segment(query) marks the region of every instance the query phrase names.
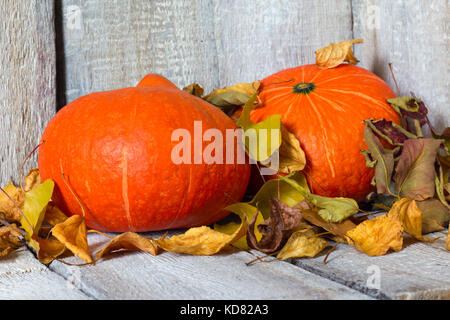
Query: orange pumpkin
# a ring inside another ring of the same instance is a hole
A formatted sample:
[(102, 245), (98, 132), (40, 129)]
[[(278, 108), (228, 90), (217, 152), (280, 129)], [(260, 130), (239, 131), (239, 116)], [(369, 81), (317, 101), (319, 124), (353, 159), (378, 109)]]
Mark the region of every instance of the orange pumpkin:
[(180, 141), (172, 141), (172, 131), (183, 127), (191, 132), (191, 146), (194, 146), (194, 121), (202, 121), (203, 132), (210, 128), (217, 128), (225, 135), (225, 129), (236, 129), (235, 123), (217, 108), (202, 100), (180, 90), (168, 80), (158, 75), (149, 75), (136, 87), (89, 94), (72, 102), (60, 110), (50, 122), (44, 132), (39, 153), (39, 168), (42, 179), (53, 179), (56, 185), (53, 198), (55, 204), (69, 214), (83, 214), (78, 199), (86, 213), (87, 226), (98, 230), (115, 232), (159, 230), (173, 228), (182, 228), (212, 223), (228, 215), (223, 209), (234, 200), (238, 201), (242, 198), (248, 183), (251, 167), (247, 164), (175, 164), (171, 157), (172, 150)]
[(338, 67), (330, 69), (320, 69), (315, 65), (307, 65), (281, 71), (266, 78), (261, 82), (260, 107), (251, 112), (251, 121), (258, 122), (274, 114), (281, 114), (283, 123), (289, 131), (296, 135), (307, 157), (307, 166), (304, 170), (311, 188), (316, 194), (333, 197), (339, 196), (352, 198), (361, 201), (372, 189), (370, 183), (374, 173), (374, 169), (368, 169), (360, 150), (367, 148), (363, 138), (364, 120), (369, 118), (390, 120), (399, 123), (399, 117), (386, 101), (396, 95), (384, 81), (366, 69), (351, 65), (343, 64)]

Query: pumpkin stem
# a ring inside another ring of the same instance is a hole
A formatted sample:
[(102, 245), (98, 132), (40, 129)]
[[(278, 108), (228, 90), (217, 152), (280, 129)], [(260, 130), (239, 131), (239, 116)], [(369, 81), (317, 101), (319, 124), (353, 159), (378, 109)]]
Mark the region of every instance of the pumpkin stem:
[(299, 94), (304, 94), (306, 95), (313, 91), (316, 87), (314, 83), (299, 83), (293, 87), (293, 92)]

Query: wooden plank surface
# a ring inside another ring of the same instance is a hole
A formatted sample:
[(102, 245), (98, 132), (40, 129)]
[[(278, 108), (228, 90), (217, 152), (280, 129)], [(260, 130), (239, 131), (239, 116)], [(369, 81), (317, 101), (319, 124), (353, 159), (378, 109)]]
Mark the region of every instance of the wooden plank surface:
[[(195, 256), (176, 254), (165, 252), (157, 256), (137, 252), (115, 253), (107, 260), (99, 261), (96, 265), (80, 267), (71, 266), (55, 261), (50, 265), (50, 269), (62, 276), (66, 277), (77, 270), (81, 270), (81, 290), (89, 295), (98, 299), (231, 299), (239, 300), (257, 299), (370, 299), (366, 295), (337, 283), (313, 274), (300, 268), (284, 262), (262, 263), (250, 266), (245, 265), (255, 257), (247, 252), (241, 252), (211, 256)], [(88, 241), (95, 248), (106, 242), (108, 238), (95, 234), (89, 234)], [(80, 263), (77, 258), (67, 258), (68, 262)], [(148, 233), (147, 236), (160, 237), (162, 233)]]
[[(304, 269), (362, 292), (379, 299), (450, 299), (450, 252), (445, 249), (445, 237), (431, 244), (415, 241), (409, 238), (405, 242), (403, 250), (378, 257), (370, 257), (356, 250), (351, 246), (340, 244), (330, 255), (325, 266), (323, 263), (324, 255), (311, 259), (292, 259), (290, 262)], [(443, 237), (443, 233), (436, 233), (427, 236), (434, 237)], [(374, 277), (379, 274), (379, 287), (377, 287)]]
[(60, 45), (64, 51), (59, 65), (63, 67), (65, 87), (66, 103), (80, 96), (93, 92), (135, 86), (147, 73), (160, 73), (181, 87), (194, 81), (204, 84), (208, 90), (218, 85), (216, 49), (214, 39), (211, 0), (183, 1), (168, 1), (164, 0), (148, 1), (122, 0), (62, 0), (57, 13), (60, 17), (61, 24), (59, 28), (62, 34)]
[(393, 63), (393, 67), (402, 95), (409, 95), (411, 90), (419, 97), (423, 98), (428, 107), (432, 110), (430, 116), (437, 129), (441, 130), (450, 125), (449, 75), (450, 67), (448, 29), (450, 9), (447, 0), (410, 0), (406, 1), (394, 0), (370, 0), (366, 1), (353, 1), (354, 29), (354, 38), (365, 38), (365, 44), (356, 46), (355, 53), (362, 65), (370, 69), (389, 82), (392, 88), (395, 88), (388, 67), (389, 62)]
[(315, 63), (314, 51), (333, 42), (350, 39), (352, 35), (351, 6), (349, 0), (308, 0), (304, 1), (276, 0), (264, 1), (264, 5), (259, 1), (246, 1), (232, 0), (228, 1), (214, 0), (214, 25), (217, 42), (217, 48), (220, 86), (230, 85), (241, 82), (251, 82), (265, 77), (280, 70), (305, 64)]
[(26, 249), (22, 249), (12, 254), (6, 258), (2, 258), (0, 262), (0, 300), (28, 299), (59, 299), (82, 300), (92, 299), (77, 288), (77, 273), (70, 275), (66, 279), (51, 271), (44, 265), (38, 262), (30, 251)]
[[(2, 169), (0, 173), (0, 184), (4, 185), (13, 178), (16, 183), (21, 163), (39, 142), (42, 133), (47, 123), (56, 111), (55, 88), (55, 76), (56, 72), (55, 57), (55, 48), (53, 0), (32, 0), (24, 1), (0, 0), (0, 7), (0, 76), (0, 146), (1, 154), (0, 165)], [(36, 155), (25, 165), (25, 171), (36, 165)]]

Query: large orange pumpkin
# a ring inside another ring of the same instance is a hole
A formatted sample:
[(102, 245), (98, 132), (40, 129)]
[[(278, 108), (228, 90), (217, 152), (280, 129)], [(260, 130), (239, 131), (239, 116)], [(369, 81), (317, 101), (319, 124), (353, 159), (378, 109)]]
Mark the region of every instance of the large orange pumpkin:
[[(78, 199), (86, 213), (86, 222), (89, 227), (104, 231), (122, 232), (127, 231), (146, 231), (188, 227), (213, 223), (227, 215), (222, 209), (234, 200), (239, 201), (245, 192), (250, 174), (250, 166), (245, 164), (175, 164), (171, 158), (172, 148), (180, 142), (171, 140), (172, 131), (183, 127), (191, 132), (191, 145), (194, 146), (194, 121), (202, 121), (203, 132), (210, 128), (217, 128), (225, 135), (225, 129), (236, 129), (235, 123), (217, 108), (202, 100), (180, 90), (165, 78), (155, 75), (149, 75), (136, 87), (94, 93), (81, 97), (62, 108), (50, 122), (44, 132), (39, 152), (39, 168), (42, 179), (53, 179), (56, 185), (53, 198), (57, 206), (69, 214), (83, 214)], [(192, 158), (195, 150), (192, 146)]]
[(384, 81), (364, 68), (344, 64), (332, 69), (320, 69), (315, 65), (307, 65), (281, 71), (262, 80), (260, 95), (261, 107), (251, 112), (252, 122), (258, 122), (274, 114), (281, 114), (283, 123), (290, 132), (294, 133), (299, 140), (307, 158), (307, 165), (305, 172), (310, 186), (316, 194), (334, 197), (338, 196), (354, 198), (358, 201), (362, 200), (371, 190), (370, 182), (374, 173), (373, 169), (367, 169), (364, 157), (359, 150), (367, 148), (363, 138), (363, 120), (370, 118), (379, 119), (383, 118), (398, 123), (399, 117), (386, 101), (396, 95)]

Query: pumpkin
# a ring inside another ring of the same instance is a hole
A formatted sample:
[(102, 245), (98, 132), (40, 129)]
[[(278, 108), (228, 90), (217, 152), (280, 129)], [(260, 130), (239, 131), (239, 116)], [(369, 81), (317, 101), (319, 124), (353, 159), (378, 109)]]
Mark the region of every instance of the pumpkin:
[(360, 201), (372, 190), (371, 182), (375, 170), (366, 167), (366, 162), (360, 150), (367, 148), (363, 138), (364, 120), (369, 118), (389, 120), (399, 124), (399, 117), (386, 101), (396, 95), (384, 81), (366, 69), (351, 65), (343, 64), (333, 69), (320, 69), (315, 65), (307, 65), (284, 70), (267, 77), (261, 82), (260, 107), (252, 111), (251, 120), (258, 123), (273, 114), (281, 114), (284, 126), (298, 138), (307, 158), (307, 165), (304, 171), (311, 189), (316, 194), (332, 197), (348, 197)]
[[(250, 173), (250, 164), (190, 163), (175, 164), (171, 157), (173, 149), (181, 140), (172, 141), (172, 132), (178, 128), (187, 129), (191, 134), (190, 140), (193, 157), (194, 151), (194, 121), (201, 121), (203, 133), (210, 128), (218, 129), (225, 136), (225, 130), (236, 128), (235, 123), (216, 107), (177, 88), (173, 83), (158, 75), (149, 75), (140, 82), (139, 86), (103, 92), (92, 93), (77, 99), (60, 110), (48, 124), (43, 134), (38, 156), (39, 168), (42, 179), (54, 179), (55, 191), (52, 199), (58, 207), (70, 215), (85, 213), (86, 222), (89, 227), (102, 231), (118, 232), (133, 231), (147, 231), (189, 227), (210, 224), (224, 217), (229, 213), (222, 209), (234, 201), (241, 199), (246, 189)], [(244, 153), (236, 144), (234, 151)]]

